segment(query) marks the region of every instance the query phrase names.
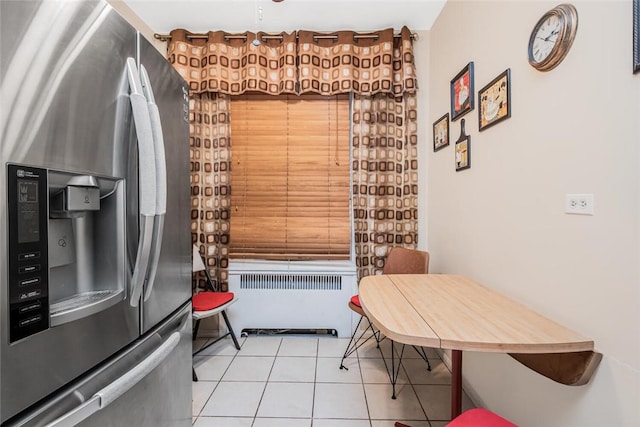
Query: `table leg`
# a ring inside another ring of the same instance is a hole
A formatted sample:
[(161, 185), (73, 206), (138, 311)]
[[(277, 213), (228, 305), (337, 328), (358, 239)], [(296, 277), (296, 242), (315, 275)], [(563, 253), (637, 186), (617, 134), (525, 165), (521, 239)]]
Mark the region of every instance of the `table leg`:
[(452, 379), (451, 402), (451, 418), (452, 420), (462, 412), (462, 350), (452, 350)]

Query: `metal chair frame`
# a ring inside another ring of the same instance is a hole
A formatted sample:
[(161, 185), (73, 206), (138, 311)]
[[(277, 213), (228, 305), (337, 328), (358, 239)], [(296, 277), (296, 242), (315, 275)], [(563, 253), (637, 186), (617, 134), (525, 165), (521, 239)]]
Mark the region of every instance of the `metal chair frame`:
[[(360, 307), (356, 306), (353, 302), (349, 302), (349, 307), (354, 311), (361, 315), (361, 317), (353, 333), (341, 360), (340, 369), (349, 370), (344, 364), (344, 360), (372, 338), (376, 339), (376, 346), (380, 351), (383, 357), (383, 361), (393, 387), (393, 393), (392, 398), (396, 399), (395, 391), (395, 387), (397, 380), (404, 350), (403, 344), (397, 368), (395, 366), (394, 344), (391, 340), (392, 351), (391, 360), (391, 369), (390, 371), (379, 344), (387, 337), (382, 336), (381, 331), (376, 331), (373, 325), (364, 313)], [(428, 358), (425, 349), (421, 347), (413, 346), (416, 351), (427, 364), (427, 370), (431, 371), (432, 369)], [(363, 319), (366, 318), (370, 325), (356, 338), (357, 333)], [(362, 340), (370, 329), (371, 335)], [(428, 271), (428, 252), (427, 254), (427, 273)], [(393, 274), (403, 274), (405, 273), (393, 272)], [(393, 247), (388, 256), (388, 258), (393, 250)], [(392, 274), (390, 273), (385, 273), (383, 269), (383, 274)]]
[[(231, 336), (236, 349), (240, 350), (240, 345), (231, 326), (226, 310), (226, 309), (237, 300), (235, 297), (230, 301), (210, 310), (198, 312), (194, 310), (191, 317), (196, 321), (193, 329), (192, 340), (196, 340), (201, 320), (219, 313), (221, 314), (226, 325), (228, 332), (202, 347), (193, 353), (193, 357), (203, 351), (227, 336)], [(220, 292), (214, 285), (214, 283), (208, 270), (204, 265), (204, 264), (197, 248), (194, 246), (193, 256), (194, 258), (194, 272), (200, 271), (204, 271), (206, 278), (206, 283), (205, 292)], [(192, 368), (192, 375), (193, 381), (198, 381), (198, 379), (194, 368)], [(195, 259), (196, 255), (201, 258), (197, 268), (196, 265), (197, 261)]]

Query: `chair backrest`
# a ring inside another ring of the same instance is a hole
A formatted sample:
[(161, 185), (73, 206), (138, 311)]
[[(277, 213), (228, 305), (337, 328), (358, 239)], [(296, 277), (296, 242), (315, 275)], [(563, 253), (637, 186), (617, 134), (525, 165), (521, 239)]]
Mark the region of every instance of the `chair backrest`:
[(205, 289), (206, 290), (217, 292), (221, 289), (214, 283), (209, 271), (205, 266), (203, 259), (197, 247), (194, 243), (192, 254), (192, 270), (194, 274), (200, 271), (204, 271), (205, 277), (206, 278)]
[(393, 247), (389, 252), (383, 270), (382, 274), (428, 274), (429, 258), (429, 253), (423, 251), (408, 249), (400, 247)]
[(201, 271), (205, 270), (205, 266), (201, 256), (199, 252), (198, 248), (194, 243), (193, 247), (192, 258), (192, 271), (195, 272)]

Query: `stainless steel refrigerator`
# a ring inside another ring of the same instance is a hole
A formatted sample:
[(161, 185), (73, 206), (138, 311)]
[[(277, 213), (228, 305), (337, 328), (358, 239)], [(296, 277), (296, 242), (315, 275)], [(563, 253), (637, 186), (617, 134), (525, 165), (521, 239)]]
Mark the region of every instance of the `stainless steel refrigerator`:
[(108, 4), (100, 1), (0, 1), (0, 9), (0, 275), (0, 425), (157, 426), (191, 426), (191, 254), (189, 204), (188, 92), (184, 82), (162, 56)]

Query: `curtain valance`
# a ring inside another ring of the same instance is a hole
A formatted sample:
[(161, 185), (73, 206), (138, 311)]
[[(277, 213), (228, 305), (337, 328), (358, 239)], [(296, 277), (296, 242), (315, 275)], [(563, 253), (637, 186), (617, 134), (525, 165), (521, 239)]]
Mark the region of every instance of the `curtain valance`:
[(354, 92), (362, 95), (415, 93), (417, 89), (411, 32), (404, 26), (399, 37), (394, 37), (393, 28), (363, 35), (350, 31), (344, 31), (321, 35), (306, 30), (290, 33), (270, 34), (249, 32), (234, 35), (220, 31), (209, 32), (206, 38), (189, 38), (190, 33), (182, 29), (172, 31), (168, 52), (169, 60), (188, 83), (192, 93), (216, 92), (235, 95), (256, 91), (273, 95), (315, 93), (326, 95)]
[(256, 45), (252, 41), (263, 38), (263, 33), (246, 33), (241, 37), (233, 37), (229, 34), (221, 31), (209, 32), (207, 39), (197, 39), (189, 40), (187, 30), (175, 30), (171, 32), (172, 40), (168, 48), (169, 60), (188, 83), (192, 93), (216, 92), (225, 94), (238, 95), (250, 91), (257, 91), (275, 95), (285, 93), (295, 93), (296, 75), (296, 33), (280, 33), (280, 39), (271, 38)]

